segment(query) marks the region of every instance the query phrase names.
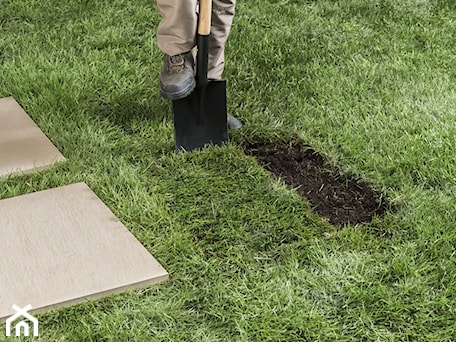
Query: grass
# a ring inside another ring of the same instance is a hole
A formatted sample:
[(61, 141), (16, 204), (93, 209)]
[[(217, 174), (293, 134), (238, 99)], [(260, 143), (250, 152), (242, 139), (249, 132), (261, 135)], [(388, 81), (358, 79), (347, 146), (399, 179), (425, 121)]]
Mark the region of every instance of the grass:
[[(170, 273), (170, 282), (160, 285), (39, 315), (41, 341), (456, 341), (456, 265), (455, 261), (456, 173), (456, 90), (455, 2), (448, 0), (328, 0), (310, 1), (262, 0), (240, 1), (227, 51), (229, 110), (241, 118), (245, 127), (225, 146), (187, 154), (173, 152), (173, 128), (170, 104), (160, 97), (156, 86), (162, 57), (154, 39), (159, 16), (153, 1), (84, 1), (26, 0), (6, 2), (0, 14), (0, 97), (14, 96), (68, 160), (44, 172), (0, 179), (0, 199), (82, 181), (86, 182)], [(336, 230), (311, 213), (308, 204), (242, 153), (239, 145), (246, 141), (286, 139), (295, 133), (347, 172), (358, 173), (388, 194), (397, 212), (368, 224)], [(0, 340), (5, 340), (2, 326)]]

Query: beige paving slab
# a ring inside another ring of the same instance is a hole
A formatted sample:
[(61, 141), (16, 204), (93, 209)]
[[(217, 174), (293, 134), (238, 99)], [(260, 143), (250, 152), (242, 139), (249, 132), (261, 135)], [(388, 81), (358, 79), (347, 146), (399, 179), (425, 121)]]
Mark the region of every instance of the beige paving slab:
[(43, 168), (51, 165), (56, 162), (65, 160), (63, 156), (46, 136), (21, 107), (12, 97), (0, 99), (0, 177)]
[(11, 306), (16, 305), (21, 308), (32, 305), (32, 312), (41, 312), (60, 307), (107, 295), (154, 284), (167, 280), (168, 276), (166, 271), (157, 261), (136, 239), (102, 202), (86, 184), (79, 183), (62, 187), (7, 199), (0, 201), (0, 323), (16, 312)]

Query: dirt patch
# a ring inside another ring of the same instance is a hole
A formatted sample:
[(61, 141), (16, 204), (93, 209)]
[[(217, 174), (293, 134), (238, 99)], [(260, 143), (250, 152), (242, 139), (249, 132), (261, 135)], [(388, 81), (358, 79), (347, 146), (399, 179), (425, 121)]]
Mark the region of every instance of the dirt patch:
[(354, 177), (343, 175), (336, 168), (331, 166), (325, 161), (324, 157), (309, 146), (301, 142), (291, 143), (273, 143), (258, 142), (246, 144), (245, 149), (246, 154), (254, 156), (260, 165), (282, 179), (285, 183), (294, 188), (309, 201), (314, 211), (321, 216), (327, 219), (331, 224), (342, 227), (348, 224), (356, 224), (370, 222), (374, 216), (382, 217), (386, 212), (388, 206), (382, 194), (375, 191), (371, 185)]

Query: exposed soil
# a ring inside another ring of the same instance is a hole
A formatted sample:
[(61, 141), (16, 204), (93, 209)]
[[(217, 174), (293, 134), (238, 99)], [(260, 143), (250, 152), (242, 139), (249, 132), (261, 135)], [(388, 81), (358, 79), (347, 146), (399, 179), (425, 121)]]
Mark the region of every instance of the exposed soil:
[(348, 224), (356, 224), (370, 222), (374, 216), (382, 217), (386, 212), (388, 205), (381, 193), (376, 192), (371, 185), (354, 177), (344, 175), (336, 168), (331, 166), (325, 161), (324, 157), (309, 146), (301, 142), (289, 143), (274, 143), (257, 142), (246, 144), (245, 149), (246, 154), (254, 156), (260, 165), (282, 179), (287, 184), (296, 190), (309, 201), (314, 211), (319, 215), (325, 218), (333, 225), (342, 227)]

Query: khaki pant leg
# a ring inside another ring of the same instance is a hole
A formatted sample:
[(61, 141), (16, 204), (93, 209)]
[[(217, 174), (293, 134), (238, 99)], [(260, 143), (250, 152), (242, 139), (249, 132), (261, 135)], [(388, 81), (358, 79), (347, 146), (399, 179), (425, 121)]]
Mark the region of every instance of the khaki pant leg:
[(157, 0), (157, 6), (162, 17), (162, 19), (157, 30), (157, 42), (158, 46), (164, 53), (172, 56), (190, 51), (195, 45), (195, 39), (197, 27), (197, 0)]
[(212, 24), (211, 31), (210, 44), (209, 46), (208, 77), (212, 79), (220, 79), (224, 68), (224, 48), (229, 35), (235, 10), (235, 0), (213, 0)]
[[(158, 26), (157, 35), (157, 42), (158, 46), (165, 54), (174, 55), (187, 52), (195, 46), (196, 42), (195, 40), (197, 27), (197, 0), (157, 0), (157, 6), (162, 16), (162, 20)], [(231, 27), (235, 9), (235, 0), (213, 0), (212, 24), (209, 50), (208, 73), (208, 77), (214, 79), (220, 79), (224, 68), (224, 49)]]

